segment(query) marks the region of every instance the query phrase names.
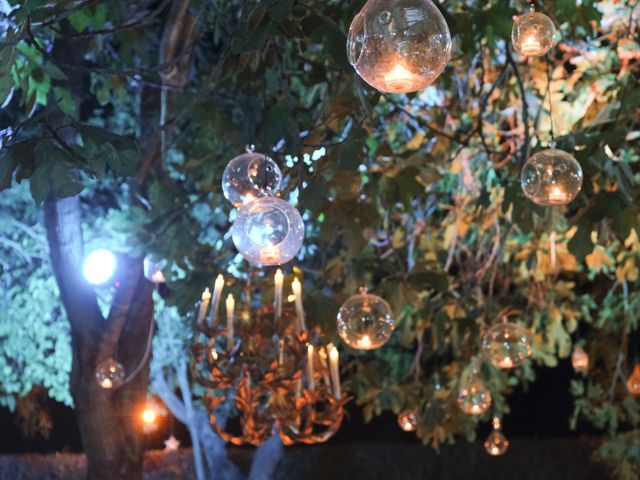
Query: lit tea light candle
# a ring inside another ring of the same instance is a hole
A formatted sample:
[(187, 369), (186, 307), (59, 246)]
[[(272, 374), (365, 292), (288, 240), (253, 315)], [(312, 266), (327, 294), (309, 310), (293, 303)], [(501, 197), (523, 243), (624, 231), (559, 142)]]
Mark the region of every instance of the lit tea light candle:
[(315, 391), (314, 366), (314, 346), (311, 344), (307, 344), (307, 383), (309, 391)]
[(553, 203), (557, 203), (562, 204), (566, 203), (568, 199), (568, 197), (567, 193), (562, 190), (561, 188), (556, 186), (551, 191), (549, 195), (549, 201)]
[(369, 336), (365, 334), (362, 338), (357, 341), (357, 344), (358, 348), (363, 349), (369, 349), (371, 346), (371, 340)]
[(329, 349), (329, 355), (330, 371), (331, 379), (333, 387), (333, 393), (336, 398), (339, 399), (341, 398), (341, 389), (339, 371), (339, 353), (336, 347), (330, 344)]
[(296, 329), (296, 333), (300, 333), (306, 331), (305, 318), (303, 307), (301, 290), (302, 290), (301, 283), (296, 276), (292, 283), (292, 289), (295, 296), (295, 304), (297, 320)]
[(214, 325), (217, 320), (218, 310), (223, 287), (224, 285), (224, 279), (221, 273), (216, 278), (214, 283), (214, 287), (211, 305), (211, 309), (209, 319), (209, 324)]
[(233, 324), (235, 305), (235, 301), (233, 295), (229, 294), (226, 300), (227, 326), (227, 346), (229, 350), (232, 350), (234, 346), (234, 328)]
[(499, 368), (507, 369), (510, 368), (514, 367), (512, 359), (509, 357), (504, 357), (499, 363)]
[(260, 253), (260, 257), (261, 263), (268, 265), (277, 264), (280, 258), (280, 248), (276, 245), (271, 244), (261, 248)]
[(205, 288), (204, 292), (202, 293), (197, 320), (197, 323), (201, 323), (204, 319), (207, 310), (212, 296), (208, 288)]
[(385, 82), (387, 86), (391, 91), (400, 92), (408, 91), (414, 83), (414, 74), (406, 68), (402, 62), (397, 62), (385, 75)]
[(281, 269), (278, 269), (275, 274), (274, 279), (275, 286), (274, 301), (274, 310), (275, 320), (279, 319), (282, 315), (282, 304), (283, 286), (283, 282), (284, 278)]
[(522, 39), (521, 48), (522, 53), (526, 56), (533, 55), (537, 55), (541, 48), (540, 42), (534, 34), (528, 34)]
[(471, 409), (472, 413), (475, 414), (480, 414), (482, 411), (481, 407), (479, 405), (475, 404), (474, 404)]

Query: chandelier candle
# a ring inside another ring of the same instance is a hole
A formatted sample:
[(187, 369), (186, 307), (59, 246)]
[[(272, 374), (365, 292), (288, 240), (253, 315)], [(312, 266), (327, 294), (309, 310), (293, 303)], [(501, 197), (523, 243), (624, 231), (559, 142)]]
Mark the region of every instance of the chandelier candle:
[(333, 393), (336, 398), (339, 399), (341, 398), (341, 389), (339, 373), (339, 353), (337, 349), (334, 345), (330, 344), (329, 347), (330, 372), (333, 388)]
[(311, 344), (307, 344), (307, 380), (308, 388), (311, 392), (315, 390), (314, 369), (314, 346)]
[(211, 309), (209, 319), (209, 325), (215, 325), (217, 320), (218, 310), (218, 305), (219, 305), (223, 287), (224, 285), (224, 279), (221, 273), (216, 278), (214, 283), (214, 287), (212, 299), (211, 304)]
[(212, 296), (208, 288), (205, 288), (204, 292), (202, 293), (197, 320), (197, 323), (200, 324), (203, 322)]
[(330, 371), (328, 361), (328, 351), (330, 344), (326, 346), (319, 349), (318, 352), (319, 357), (322, 364), (322, 370), (324, 383), (326, 386), (330, 386), (332, 384), (330, 378)]
[(301, 289), (302, 289), (301, 283), (298, 278), (294, 278), (292, 285), (292, 289), (295, 296), (295, 305), (297, 321), (296, 326), (296, 333), (298, 334), (304, 331), (306, 331), (305, 316), (303, 308), (302, 299)]
[(233, 323), (235, 304), (234, 296), (230, 293), (227, 297), (226, 302), (227, 326), (227, 347), (230, 352), (234, 347), (234, 328)]
[(282, 314), (282, 305), (283, 283), (283, 274), (280, 268), (275, 272), (274, 281), (275, 285), (274, 302), (274, 306), (275, 320), (277, 321), (281, 318)]

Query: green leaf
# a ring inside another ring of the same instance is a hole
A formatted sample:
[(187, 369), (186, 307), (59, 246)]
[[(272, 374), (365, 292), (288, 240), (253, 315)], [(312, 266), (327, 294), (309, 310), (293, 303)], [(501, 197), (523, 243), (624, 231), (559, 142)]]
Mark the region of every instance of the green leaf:
[(117, 174), (124, 176), (129, 176), (135, 173), (138, 159), (140, 154), (138, 145), (135, 141), (128, 138), (98, 127), (86, 125), (82, 125), (78, 127), (81, 134), (84, 145), (88, 163), (97, 175), (101, 175), (102, 167), (102, 162), (106, 162)]

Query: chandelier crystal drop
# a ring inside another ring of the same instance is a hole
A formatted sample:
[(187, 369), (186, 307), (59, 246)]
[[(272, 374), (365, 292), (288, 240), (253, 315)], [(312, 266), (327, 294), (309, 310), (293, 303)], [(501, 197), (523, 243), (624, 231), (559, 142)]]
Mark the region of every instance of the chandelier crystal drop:
[(222, 188), (224, 197), (237, 208), (256, 199), (277, 193), (279, 191), (282, 178), (281, 170), (275, 162), (265, 154), (249, 151), (230, 160), (223, 173)]
[(302, 245), (304, 237), (304, 224), (298, 211), (286, 201), (270, 196), (257, 199), (239, 209), (237, 217), (232, 227), (232, 236), (234, 244), (242, 256), (251, 263), (268, 266), (273, 265), (279, 265), (290, 261), (298, 252)]
[(544, 55), (554, 46), (556, 30), (552, 20), (547, 16), (539, 12), (535, 12), (532, 7), (531, 11), (515, 18), (512, 31), (512, 43), (514, 50), (526, 57), (536, 57)]
[(398, 414), (397, 421), (399, 426), (403, 431), (408, 432), (412, 432), (416, 430), (418, 421), (418, 415), (415, 409), (406, 409)]
[(464, 372), (461, 379), (461, 384), (458, 392), (457, 401), (460, 408), (465, 414), (474, 415), (480, 415), (487, 411), (491, 405), (492, 401), (491, 393), (486, 386), (483, 381), (478, 370), (477, 363), (473, 362)]
[(528, 331), (520, 325), (505, 321), (494, 325), (485, 332), (482, 339), (482, 348), (484, 353), (494, 366), (503, 369), (513, 368), (522, 365), (525, 359), (531, 356), (532, 352)]
[(449, 28), (442, 14), (431, 0), (369, 0), (354, 18), (349, 29), (347, 44), (347, 53), (349, 61), (363, 80), (381, 92), (394, 93), (403, 93), (414, 92), (424, 88), (433, 82), (442, 72), (451, 56), (452, 44)]
[(566, 205), (576, 198), (581, 189), (583, 181), (583, 173), (579, 162), (569, 153), (555, 149), (547, 149), (534, 154), (526, 161), (521, 174), (521, 186), (524, 193), (530, 200), (539, 205), (548, 206), (555, 206)]
[(578, 373), (586, 374), (588, 372), (589, 364), (589, 357), (585, 350), (580, 345), (576, 345), (572, 353), (571, 360), (573, 369)]
[(509, 447), (509, 442), (501, 431), (501, 423), (499, 418), (494, 417), (493, 422), (493, 429), (484, 442), (484, 447), (487, 453), (492, 456), (500, 456), (506, 453)]
[(396, 323), (390, 306), (385, 300), (378, 296), (368, 293), (363, 289), (360, 294), (352, 296), (340, 307), (337, 317), (337, 326), (339, 335), (345, 343), (355, 349), (366, 350), (376, 349), (384, 345), (392, 335)]
[(96, 379), (100, 387), (104, 389), (114, 389), (119, 387), (125, 379), (125, 371), (123, 365), (111, 358), (110, 358), (98, 364), (95, 374)]
[(640, 363), (636, 363), (633, 371), (627, 380), (627, 388), (631, 394), (635, 397), (640, 396)]

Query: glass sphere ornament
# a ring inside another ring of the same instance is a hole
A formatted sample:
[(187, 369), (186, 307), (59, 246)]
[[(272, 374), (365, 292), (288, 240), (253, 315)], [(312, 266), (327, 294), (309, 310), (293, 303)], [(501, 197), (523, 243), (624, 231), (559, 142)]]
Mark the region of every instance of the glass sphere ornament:
[(566, 205), (576, 198), (581, 189), (583, 181), (583, 173), (579, 162), (569, 153), (555, 149), (547, 149), (532, 155), (526, 162), (521, 173), (521, 186), (524, 193), (530, 200), (539, 205), (549, 206)]
[(396, 323), (391, 308), (387, 302), (378, 296), (368, 293), (363, 289), (360, 294), (353, 296), (346, 300), (339, 310), (337, 317), (337, 324), (338, 332), (343, 341), (352, 348), (363, 350), (377, 349), (386, 343), (392, 335)]
[(458, 391), (457, 401), (460, 408), (464, 413), (472, 415), (479, 415), (487, 411), (491, 404), (492, 400), (490, 392), (482, 380), (475, 362), (466, 369), (461, 378), (461, 385)]
[(431, 0), (369, 0), (354, 18), (349, 29), (347, 44), (348, 60), (362, 79), (381, 92), (394, 93), (407, 93), (423, 89), (434, 81), (444, 69), (451, 56), (452, 44), (449, 28), (442, 14)]
[(573, 351), (571, 356), (571, 360), (572, 366), (575, 372), (585, 374), (588, 372), (589, 362), (589, 357), (585, 350), (580, 345), (576, 345)]
[(484, 442), (484, 447), (487, 453), (492, 456), (500, 456), (506, 453), (509, 447), (509, 442), (500, 430), (501, 427), (499, 418), (495, 417), (493, 420), (493, 429)]
[(406, 409), (399, 413), (397, 419), (398, 424), (401, 429), (406, 432), (411, 432), (415, 431), (417, 427), (418, 417), (417, 413), (415, 409)]
[(99, 363), (96, 369), (95, 376), (99, 386), (105, 389), (114, 389), (119, 387), (122, 383), (124, 381), (125, 375), (124, 367), (118, 362), (111, 358)]
[(263, 265), (279, 265), (290, 261), (298, 252), (302, 245), (304, 237), (304, 224), (298, 211), (285, 200), (269, 196), (257, 199), (239, 209), (237, 217), (232, 227), (232, 238), (235, 245), (242, 256), (251, 263)]
[(527, 330), (519, 325), (508, 321), (504, 321), (491, 327), (483, 334), (482, 343), (482, 349), (484, 353), (494, 366), (503, 369), (518, 367), (532, 354), (532, 350)]
[(543, 13), (535, 12), (532, 7), (531, 11), (515, 18), (512, 30), (512, 43), (514, 50), (526, 57), (535, 57), (544, 55), (554, 46), (556, 30), (552, 20)]
[(626, 381), (627, 388), (631, 394), (635, 397), (640, 396), (640, 363), (636, 363), (633, 371)]
[(145, 278), (151, 282), (157, 284), (166, 282), (163, 272), (167, 262), (163, 260), (155, 260), (152, 255), (147, 255), (143, 261), (143, 270)]
[(222, 188), (224, 197), (237, 208), (256, 199), (277, 193), (279, 191), (282, 178), (281, 170), (275, 162), (265, 154), (249, 151), (230, 160), (223, 173)]

